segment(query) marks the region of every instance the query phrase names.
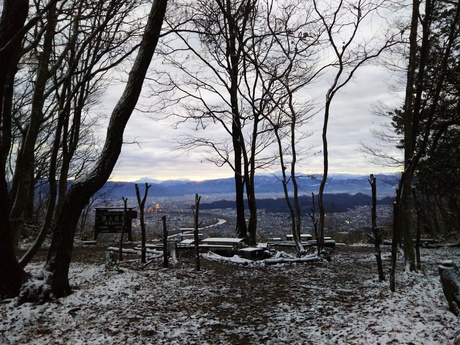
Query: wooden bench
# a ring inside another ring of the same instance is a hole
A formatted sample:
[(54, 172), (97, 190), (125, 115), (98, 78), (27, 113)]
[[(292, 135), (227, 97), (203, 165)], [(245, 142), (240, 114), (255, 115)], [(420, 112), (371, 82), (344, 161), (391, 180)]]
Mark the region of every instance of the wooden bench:
[[(301, 240), (312, 240), (313, 238), (314, 237), (310, 234), (300, 234)], [(286, 237), (289, 240), (293, 240), (293, 235), (291, 234), (287, 234)]]
[(182, 248), (188, 248), (193, 246), (195, 241), (193, 240), (195, 239), (186, 239), (177, 243), (177, 247)]
[(216, 237), (212, 237), (210, 238), (206, 238), (201, 241), (201, 245), (223, 246), (229, 246), (233, 249), (236, 250), (242, 247), (243, 242), (243, 238), (234, 238)]

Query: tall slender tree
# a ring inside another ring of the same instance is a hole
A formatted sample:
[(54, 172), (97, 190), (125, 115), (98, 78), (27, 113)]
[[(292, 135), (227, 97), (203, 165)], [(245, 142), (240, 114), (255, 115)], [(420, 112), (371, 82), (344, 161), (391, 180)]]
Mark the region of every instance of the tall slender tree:
[[(405, 253), (406, 267), (410, 270), (416, 270), (416, 260), (414, 248), (412, 241), (415, 227), (413, 194), (414, 180), (421, 159), (425, 156), (430, 145), (436, 146), (443, 133), (452, 125), (457, 125), (448, 112), (441, 110), (444, 105), (443, 98), (449, 88), (448, 84), (453, 51), (458, 48), (458, 40), (460, 21), (460, 3), (454, 3), (432, 0), (422, 2), (413, 0), (410, 26), (405, 99), (400, 121), (403, 135), (404, 167), (397, 190), (395, 205), (395, 212), (393, 230), (393, 240), (392, 269), (390, 279), (390, 287), (393, 292), (396, 288), (395, 274), (397, 255), (396, 250), (399, 238), (403, 240)], [(423, 17), (421, 13), (421, 5), (423, 5)]]
[[(219, 0), (207, 1), (179, 1), (175, 10), (171, 11), (167, 21), (172, 33), (170, 40), (164, 42), (162, 49), (164, 62), (172, 66), (182, 79), (171, 73), (163, 73), (163, 78), (156, 78), (165, 88), (174, 94), (168, 99), (174, 106), (173, 113), (183, 121), (194, 121), (195, 130), (212, 127), (225, 137), (189, 137), (182, 140), (180, 147), (189, 151), (203, 146), (210, 148), (217, 156), (216, 163), (222, 165), (226, 164), (233, 170), (235, 183), (236, 217), (236, 235), (243, 238), (248, 235), (248, 226), (246, 222), (244, 198), (245, 190), (249, 192), (251, 204), (255, 201), (251, 193), (253, 188), (248, 177), (248, 165), (252, 157), (246, 145), (249, 137), (253, 132), (247, 129), (252, 119), (243, 111), (240, 92), (243, 81), (242, 69), (244, 46), (248, 33), (248, 26), (255, 10), (257, 0)], [(251, 213), (249, 222), (253, 228), (258, 224), (254, 221), (257, 214)], [(181, 112), (177, 111), (176, 103), (180, 100)], [(256, 232), (250, 229), (249, 233)]]
[(383, 8), (384, 0), (371, 1), (361, 0), (349, 5), (346, 1), (331, 2), (325, 3), (313, 0), (315, 12), (324, 26), (326, 40), (331, 52), (332, 63), (330, 64), (333, 69), (332, 76), (332, 81), (326, 92), (324, 103), (322, 139), (323, 168), (318, 197), (319, 217), (318, 221), (319, 231), (319, 249), (323, 249), (324, 243), (325, 213), (324, 198), (325, 187), (328, 180), (329, 168), (328, 129), (333, 101), (338, 92), (344, 88), (352, 79), (360, 68), (377, 57), (385, 50), (397, 43), (395, 34), (389, 34), (383, 37), (367, 37), (363, 34), (366, 24), (373, 16), (378, 14), (378, 10)]

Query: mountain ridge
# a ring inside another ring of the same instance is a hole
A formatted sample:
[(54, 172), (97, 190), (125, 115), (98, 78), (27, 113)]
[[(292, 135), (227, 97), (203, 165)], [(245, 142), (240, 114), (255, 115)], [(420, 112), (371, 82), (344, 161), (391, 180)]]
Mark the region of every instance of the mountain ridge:
[[(159, 181), (151, 179), (146, 180), (142, 179), (135, 182), (118, 182), (110, 181), (105, 184), (101, 192), (109, 192), (118, 198), (136, 196), (134, 184), (146, 183), (150, 184), (149, 195), (159, 197), (177, 197), (196, 194), (204, 195), (213, 194), (231, 194), (235, 193), (234, 178), (222, 178), (200, 181), (176, 180)], [(360, 193), (367, 195), (371, 195), (371, 187), (368, 180), (369, 176), (359, 175), (349, 177), (343, 176), (337, 178), (333, 177), (326, 183), (325, 193), (330, 194), (350, 194), (352, 195)], [(283, 194), (283, 188), (280, 176), (268, 175), (255, 176), (255, 186), (256, 194)], [(376, 174), (377, 184), (377, 193), (379, 197), (390, 196), (394, 195), (395, 188), (397, 183), (397, 179), (394, 175)], [(304, 177), (297, 177), (300, 194), (312, 195), (311, 193), (317, 194), (320, 182), (320, 178)], [(292, 193), (292, 183), (288, 183), (288, 190)], [(144, 188), (140, 186), (141, 190)]]

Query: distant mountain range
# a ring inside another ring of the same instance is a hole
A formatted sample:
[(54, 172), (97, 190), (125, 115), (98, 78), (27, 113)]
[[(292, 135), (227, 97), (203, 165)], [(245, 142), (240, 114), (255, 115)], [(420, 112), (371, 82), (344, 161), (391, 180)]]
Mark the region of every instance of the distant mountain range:
[[(372, 200), (371, 196), (362, 193), (358, 193), (353, 195), (346, 193), (341, 193), (337, 194), (324, 194), (324, 204), (326, 212), (345, 212), (358, 206), (366, 206), (371, 204)], [(277, 198), (263, 198), (257, 200), (257, 208), (266, 210), (264, 212), (277, 213), (284, 213), (289, 211), (284, 197)], [(221, 200), (213, 202), (200, 204), (200, 209), (204, 210), (209, 209), (236, 209), (236, 204), (235, 200)], [(299, 196), (299, 202), (301, 214), (308, 214), (313, 209), (312, 196), (307, 195)], [(378, 200), (378, 205), (392, 205), (395, 197), (387, 196)], [(315, 202), (316, 211), (318, 203), (316, 199)], [(293, 204), (291, 198), (291, 204)]]
[[(196, 194), (203, 195), (234, 194), (235, 190), (233, 178), (225, 178), (223, 179), (206, 180), (201, 182), (183, 180), (159, 181), (144, 179), (138, 181), (142, 194), (144, 189), (143, 184), (147, 182), (151, 185), (149, 192), (149, 196), (156, 197), (177, 197)], [(341, 175), (337, 175), (330, 178), (326, 186), (325, 193), (330, 194), (358, 194), (371, 195), (371, 188), (368, 180), (370, 176)], [(265, 198), (267, 194), (283, 194), (283, 188), (279, 177), (271, 175), (261, 175), (255, 177), (255, 185), (256, 193)], [(105, 192), (109, 194), (114, 198), (129, 197), (135, 197), (135, 182), (107, 182), (101, 192)], [(393, 175), (376, 175), (377, 183), (377, 190), (378, 198), (394, 195), (397, 178)], [(301, 194), (310, 196), (312, 192), (317, 195), (320, 182), (319, 178), (303, 177), (298, 179), (299, 187)], [(292, 183), (288, 186), (292, 190)]]

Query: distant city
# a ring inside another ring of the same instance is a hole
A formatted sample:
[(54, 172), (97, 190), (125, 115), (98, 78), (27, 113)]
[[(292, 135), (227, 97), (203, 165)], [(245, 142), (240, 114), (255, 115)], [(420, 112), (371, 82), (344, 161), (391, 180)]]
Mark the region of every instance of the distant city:
[[(195, 194), (201, 195), (200, 218), (203, 236), (235, 236), (235, 208), (233, 179), (220, 179), (200, 182), (183, 181), (147, 182), (151, 185), (145, 207), (148, 238), (160, 237), (162, 233), (162, 217), (166, 216), (169, 231), (173, 234), (179, 232), (181, 228), (193, 228), (193, 213), (191, 209)], [(370, 204), (371, 200), (368, 176), (352, 176), (331, 179), (328, 183), (325, 196), (326, 212), (326, 235), (340, 236), (342, 241), (355, 241), (357, 237), (363, 238), (363, 234), (371, 232)], [(255, 181), (258, 199), (258, 235), (260, 240), (269, 240), (275, 238), (282, 238), (291, 233), (290, 220), (279, 179), (272, 176), (265, 176)], [(378, 196), (377, 219), (379, 227), (387, 227), (391, 224), (393, 197), (396, 178), (390, 175), (378, 176)], [(134, 183), (120, 182), (109, 182), (100, 193), (104, 199), (104, 206), (99, 205), (94, 207), (122, 207), (121, 197), (128, 197), (128, 206), (138, 210)], [(302, 232), (313, 234), (313, 223), (310, 215), (312, 208), (311, 193), (316, 193), (319, 182), (313, 179), (303, 179), (301, 186), (303, 193), (301, 198), (302, 212)], [(133, 238), (139, 235), (139, 219), (133, 219)], [(142, 195), (144, 190), (144, 182), (139, 181), (139, 188)]]

